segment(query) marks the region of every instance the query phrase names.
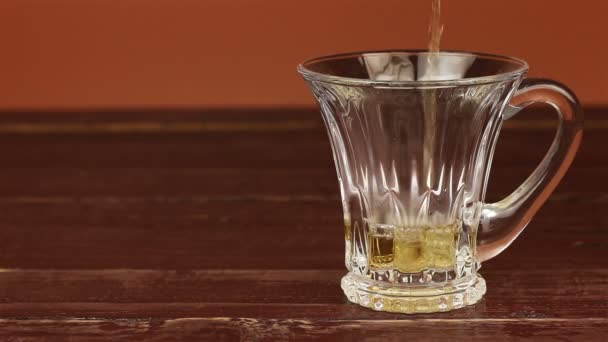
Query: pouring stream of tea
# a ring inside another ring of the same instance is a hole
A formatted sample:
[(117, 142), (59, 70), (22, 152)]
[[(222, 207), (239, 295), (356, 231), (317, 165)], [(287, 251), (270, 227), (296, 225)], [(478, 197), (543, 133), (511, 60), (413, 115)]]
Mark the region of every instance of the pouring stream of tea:
[(430, 34), (429, 46), (429, 51), (434, 52), (438, 52), (440, 47), (440, 43), (441, 37), (443, 30), (443, 26), (440, 20), (441, 0), (432, 0), (432, 8), (431, 19), (429, 28)]
[[(423, 90), (424, 98), (425, 123), (424, 156), (424, 165), (427, 185), (431, 188), (434, 177), (433, 172), (433, 156), (435, 149), (435, 135), (437, 112), (437, 92), (434, 88), (429, 90)], [(429, 48), (429, 53), (427, 57), (427, 67), (425, 71), (425, 76), (429, 79), (433, 79), (435, 75), (439, 73), (438, 66), (439, 58), (438, 54), (439, 50), (441, 37), (443, 30), (443, 26), (440, 19), (441, 9), (441, 0), (432, 0), (432, 8), (429, 28), (430, 36), (428, 48)]]

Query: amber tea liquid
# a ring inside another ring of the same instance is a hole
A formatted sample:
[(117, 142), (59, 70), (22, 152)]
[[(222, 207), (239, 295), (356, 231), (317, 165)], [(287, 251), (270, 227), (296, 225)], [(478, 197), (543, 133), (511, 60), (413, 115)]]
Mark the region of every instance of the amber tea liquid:
[(405, 227), (371, 224), (369, 228), (368, 240), (369, 266), (371, 270), (397, 270), (404, 273), (415, 273), (430, 269), (437, 270), (449, 270), (454, 268), (456, 264), (456, 256), (463, 224), (459, 221), (451, 224), (413, 227)]

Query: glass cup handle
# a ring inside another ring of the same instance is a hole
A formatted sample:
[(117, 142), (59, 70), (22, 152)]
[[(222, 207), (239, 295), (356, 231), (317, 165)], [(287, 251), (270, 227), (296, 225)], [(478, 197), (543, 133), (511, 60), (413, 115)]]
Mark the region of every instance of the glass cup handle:
[(531, 104), (540, 102), (549, 104), (557, 111), (559, 123), (554, 139), (547, 153), (532, 174), (510, 195), (498, 202), (494, 203), (484, 204), (481, 212), (480, 231), (478, 237), (478, 261), (484, 261), (492, 258), (507, 248), (523, 230), (554, 190), (571, 164), (582, 140), (583, 114), (579, 103), (575, 95), (565, 86), (554, 81), (542, 79), (524, 79), (508, 106), (503, 113), (503, 120), (508, 120), (524, 108)]

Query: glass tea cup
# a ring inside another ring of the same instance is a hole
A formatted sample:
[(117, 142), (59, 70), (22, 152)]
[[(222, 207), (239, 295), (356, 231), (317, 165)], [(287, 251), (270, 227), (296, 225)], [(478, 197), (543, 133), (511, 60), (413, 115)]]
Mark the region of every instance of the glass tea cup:
[[(453, 310), (478, 302), (486, 292), (485, 280), (477, 273), (480, 263), (497, 255), (513, 242), (553, 191), (572, 162), (582, 138), (583, 115), (575, 95), (563, 85), (549, 80), (524, 78), (528, 68), (527, 62), (515, 58), (468, 52), (384, 51), (343, 54), (317, 58), (303, 62), (298, 68), (319, 103), (330, 140), (341, 192), (345, 229), (345, 261), (348, 272), (341, 280), (342, 289), (350, 301), (375, 310), (408, 313), (421, 313)], [(523, 184), (507, 197), (497, 203), (485, 203), (484, 198), (494, 149), (503, 121), (508, 120), (525, 107), (536, 102), (548, 103), (557, 111), (559, 123), (554, 140), (543, 160)]]

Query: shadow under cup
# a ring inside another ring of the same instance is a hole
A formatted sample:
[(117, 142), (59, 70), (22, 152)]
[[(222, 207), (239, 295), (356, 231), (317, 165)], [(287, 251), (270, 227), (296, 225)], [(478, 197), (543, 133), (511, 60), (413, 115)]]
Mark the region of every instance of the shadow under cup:
[(479, 302), (486, 290), (485, 281), (476, 273), (483, 258), (478, 255), (477, 236), (483, 220), (485, 192), (494, 148), (503, 119), (503, 112), (519, 86), (527, 69), (526, 62), (514, 58), (461, 52), (390, 51), (337, 55), (309, 60), (299, 66), (298, 70), (307, 82), (320, 106), (331, 143), (340, 187), (345, 225), (345, 263), (349, 272), (342, 280), (342, 288), (350, 301), (376, 310), (409, 313), (447, 311)]

